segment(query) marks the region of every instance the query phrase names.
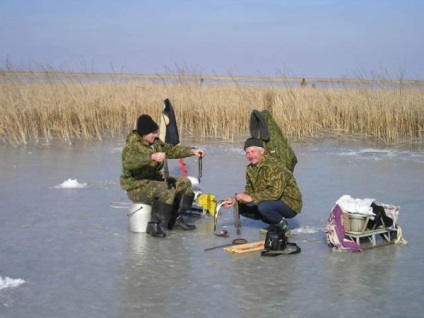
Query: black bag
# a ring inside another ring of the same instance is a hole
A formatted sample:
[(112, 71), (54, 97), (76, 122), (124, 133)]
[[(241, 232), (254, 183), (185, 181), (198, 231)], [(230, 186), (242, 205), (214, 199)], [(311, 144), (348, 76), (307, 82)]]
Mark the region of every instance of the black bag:
[(374, 220), (369, 220), (367, 224), (367, 229), (374, 230), (382, 226), (382, 227), (386, 228), (387, 227), (391, 227), (393, 224), (393, 219), (390, 218), (385, 212), (385, 210), (383, 206), (378, 205), (373, 202), (371, 206), (375, 215)]
[(265, 250), (261, 252), (261, 256), (276, 256), (284, 254), (288, 255), (291, 254), (296, 254), (301, 252), (301, 249), (294, 243), (288, 242), (288, 238), (286, 235), (286, 231), (282, 229), (272, 230), (267, 232), (264, 246)]
[(268, 231), (266, 235), (265, 244), (264, 243), (265, 249), (272, 250), (282, 250), (286, 247), (288, 240), (287, 236), (285, 235), (285, 231), (282, 229), (278, 229), (276, 230)]

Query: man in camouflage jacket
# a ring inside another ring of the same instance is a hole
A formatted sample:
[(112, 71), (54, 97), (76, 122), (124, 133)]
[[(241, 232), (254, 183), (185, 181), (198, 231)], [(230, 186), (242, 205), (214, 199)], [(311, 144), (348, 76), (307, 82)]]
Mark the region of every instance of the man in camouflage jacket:
[(302, 204), (302, 196), (292, 172), (283, 165), (280, 160), (270, 155), (266, 155), (261, 139), (250, 138), (245, 141), (244, 149), (246, 152), (246, 156), (250, 163), (247, 165), (245, 192), (236, 194), (235, 198), (226, 198), (224, 207), (228, 208), (233, 206), (237, 201), (239, 204), (239, 210), (240, 214), (246, 217), (259, 220), (271, 225), (268, 229), (275, 227), (287, 229), (286, 218), (292, 218), (301, 212)]
[(147, 204), (152, 205), (152, 215), (146, 231), (153, 236), (158, 237), (162, 237), (167, 236), (160, 229), (159, 223), (167, 219), (171, 219), (167, 227), (171, 230), (174, 225), (185, 230), (190, 230), (195, 228), (195, 226), (186, 224), (182, 218), (183, 212), (191, 207), (194, 195), (191, 183), (188, 178), (178, 177), (170, 177), (166, 176), (166, 181), (162, 172), (166, 158), (172, 159), (189, 157), (194, 155), (199, 156), (205, 156), (203, 150), (189, 147), (177, 146), (165, 143), (158, 138), (159, 126), (147, 115), (141, 115), (137, 121), (137, 128), (128, 135), (125, 146), (122, 151), (122, 173), (120, 179), (121, 188), (127, 191), (128, 198), (134, 202), (141, 202)]

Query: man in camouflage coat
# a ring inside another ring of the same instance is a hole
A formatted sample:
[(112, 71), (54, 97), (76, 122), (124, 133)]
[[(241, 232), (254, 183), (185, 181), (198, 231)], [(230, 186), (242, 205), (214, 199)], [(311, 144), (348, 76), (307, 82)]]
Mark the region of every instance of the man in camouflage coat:
[(234, 206), (238, 201), (240, 214), (246, 217), (262, 221), (270, 225), (267, 230), (277, 227), (287, 230), (286, 218), (292, 218), (301, 212), (302, 204), (302, 196), (292, 172), (285, 167), (278, 159), (266, 154), (261, 139), (250, 138), (246, 140), (244, 147), (249, 164), (246, 171), (246, 183), (244, 193), (239, 193), (234, 197), (225, 199), (224, 207), (227, 208)]
[(159, 126), (154, 122), (150, 116), (145, 114), (138, 117), (136, 129), (129, 134), (122, 152), (122, 173), (120, 178), (121, 188), (127, 191), (128, 198), (134, 202), (142, 202), (146, 204), (152, 205), (151, 221), (148, 224), (146, 232), (155, 237), (164, 237), (167, 235), (160, 229), (160, 223), (169, 218), (168, 228), (172, 230), (173, 226), (186, 230), (196, 229), (194, 225), (190, 225), (185, 223), (182, 217), (183, 213), (192, 206), (194, 195), (191, 183), (189, 179), (180, 177), (171, 177), (165, 176), (162, 172), (166, 159), (184, 158), (195, 155), (203, 157), (205, 154), (203, 150), (189, 147), (177, 146), (165, 143), (158, 138)]

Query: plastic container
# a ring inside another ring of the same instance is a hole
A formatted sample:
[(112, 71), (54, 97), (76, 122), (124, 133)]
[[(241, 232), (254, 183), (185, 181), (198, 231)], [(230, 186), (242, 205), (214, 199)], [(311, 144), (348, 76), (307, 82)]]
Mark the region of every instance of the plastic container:
[(134, 203), (130, 208), (128, 213), (128, 217), (129, 231), (134, 232), (141, 233), (145, 233), (149, 220), (150, 222), (151, 212), (151, 206), (146, 204), (138, 203)]
[(358, 214), (348, 213), (349, 217), (350, 231), (355, 232), (362, 232), (364, 227), (367, 216), (366, 215)]

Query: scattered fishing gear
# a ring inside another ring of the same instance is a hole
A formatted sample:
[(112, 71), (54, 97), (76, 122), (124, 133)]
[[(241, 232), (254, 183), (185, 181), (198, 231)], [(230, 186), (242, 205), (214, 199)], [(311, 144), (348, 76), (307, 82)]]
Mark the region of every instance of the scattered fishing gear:
[(237, 200), (234, 206), (233, 205), (233, 209), (234, 227), (235, 225), (237, 235), (240, 235), (241, 233), (241, 223), (240, 219), (239, 206)]
[(198, 181), (200, 184), (201, 180), (203, 167), (202, 162), (202, 157), (198, 157)]
[[(235, 226), (237, 235), (240, 235), (241, 233), (241, 225), (239, 209), (238, 203), (237, 201), (233, 207), (233, 211), (234, 225)], [(219, 211), (221, 207), (225, 202), (224, 200), (219, 200), (221, 201), (218, 201), (215, 207), (214, 218), (214, 234), (216, 231), (217, 223), (218, 219)]]
[(258, 251), (263, 251), (264, 247), (264, 241), (258, 241), (256, 242), (249, 243), (243, 244), (230, 246), (228, 247), (224, 247), (224, 250), (228, 252), (239, 254)]
[(166, 158), (165, 159), (163, 163), (163, 175), (165, 182), (168, 182), (169, 177), (169, 173), (168, 162)]
[(218, 201), (215, 208), (214, 219), (214, 234), (216, 231), (217, 221), (218, 219), (219, 211), (221, 207), (224, 203), (226, 201), (222, 200), (219, 200), (221, 201)]
[(206, 193), (201, 193), (197, 196), (196, 200), (197, 204), (203, 208), (205, 210), (209, 212), (211, 216), (215, 216), (216, 210), (216, 199), (215, 195)]
[(225, 247), (233, 245), (237, 245), (246, 244), (247, 242), (247, 240), (243, 238), (237, 238), (232, 241), (232, 243), (226, 244), (221, 245), (208, 248), (205, 249), (205, 251), (213, 250), (213, 249)]
[(269, 230), (266, 235), (264, 247), (264, 251), (261, 252), (261, 256), (274, 256), (284, 255), (297, 254), (301, 252), (301, 248), (297, 244), (292, 242), (288, 242), (287, 230), (282, 229)]
[(182, 157), (181, 159), (180, 157), (179, 161), (180, 165), (180, 169), (182, 173), (182, 177), (187, 177), (188, 172), (185, 167), (186, 164), (185, 163)]
[(217, 236), (222, 237), (228, 237), (229, 235), (228, 236), (228, 231), (224, 229), (223, 229), (218, 233), (213, 233)]
[(272, 250), (265, 248), (265, 250), (261, 252), (261, 256), (273, 257), (281, 255), (286, 255), (297, 254), (301, 252), (301, 249), (296, 243), (292, 242), (287, 242), (283, 250)]

